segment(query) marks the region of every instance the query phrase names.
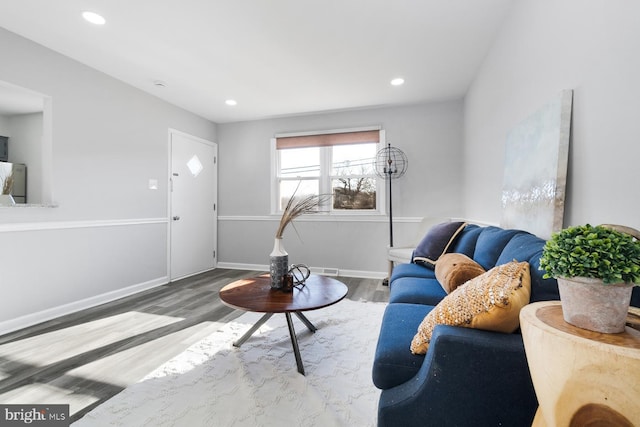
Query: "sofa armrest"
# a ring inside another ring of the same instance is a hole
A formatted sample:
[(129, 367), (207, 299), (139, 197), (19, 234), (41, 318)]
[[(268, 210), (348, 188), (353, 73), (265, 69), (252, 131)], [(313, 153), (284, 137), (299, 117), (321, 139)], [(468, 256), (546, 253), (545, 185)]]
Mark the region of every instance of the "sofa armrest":
[(415, 246), (403, 246), (399, 247), (395, 246), (393, 247), (387, 246), (387, 259), (392, 262), (399, 263), (410, 263), (413, 257), (413, 253), (415, 249)]
[(378, 409), (378, 427), (421, 425), (438, 426), (531, 425), (537, 407), (537, 403), (527, 364), (523, 341), (521, 334), (505, 334), (466, 328), (438, 325), (434, 330), (428, 352), (420, 369), (414, 378), (400, 385), (382, 392)]

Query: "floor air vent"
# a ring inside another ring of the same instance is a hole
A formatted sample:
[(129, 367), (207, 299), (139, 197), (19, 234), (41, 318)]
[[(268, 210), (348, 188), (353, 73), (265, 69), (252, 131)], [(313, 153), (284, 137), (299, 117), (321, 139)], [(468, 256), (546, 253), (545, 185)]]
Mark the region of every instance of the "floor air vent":
[(335, 268), (322, 268), (320, 274), (330, 276), (338, 276), (339, 270)]

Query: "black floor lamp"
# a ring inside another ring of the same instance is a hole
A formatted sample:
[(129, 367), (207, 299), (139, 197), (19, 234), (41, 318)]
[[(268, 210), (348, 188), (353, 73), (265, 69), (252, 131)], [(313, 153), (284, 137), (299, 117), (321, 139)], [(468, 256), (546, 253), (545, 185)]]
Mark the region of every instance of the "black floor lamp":
[[(376, 172), (378, 176), (386, 180), (388, 184), (389, 227), (389, 245), (393, 248), (393, 219), (392, 196), (392, 180), (400, 177), (404, 175), (408, 166), (408, 161), (406, 156), (402, 150), (394, 147), (389, 143), (386, 147), (378, 151), (376, 158)], [(391, 273), (392, 267), (392, 261), (389, 261), (389, 274)], [(388, 280), (384, 284), (388, 284)]]

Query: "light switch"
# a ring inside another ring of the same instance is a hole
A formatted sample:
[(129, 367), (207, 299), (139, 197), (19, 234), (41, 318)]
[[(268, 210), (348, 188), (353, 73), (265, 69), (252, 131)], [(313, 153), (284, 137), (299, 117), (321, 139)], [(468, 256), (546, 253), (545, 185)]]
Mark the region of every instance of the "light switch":
[(157, 190), (158, 188), (158, 180), (156, 179), (149, 179), (149, 181), (148, 186), (150, 190)]

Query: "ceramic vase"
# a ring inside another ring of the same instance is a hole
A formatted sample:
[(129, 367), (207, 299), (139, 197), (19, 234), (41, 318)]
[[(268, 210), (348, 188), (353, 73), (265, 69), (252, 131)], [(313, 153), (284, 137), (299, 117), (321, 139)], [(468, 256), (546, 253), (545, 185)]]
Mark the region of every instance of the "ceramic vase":
[(11, 194), (3, 194), (1, 195), (0, 196), (0, 205), (9, 206), (15, 205), (15, 202)]
[(631, 283), (605, 284), (599, 279), (579, 277), (571, 278), (557, 278), (564, 320), (569, 323), (580, 328), (603, 333), (619, 333), (624, 331), (633, 288)]
[(288, 254), (285, 250), (281, 238), (275, 238), (274, 246), (270, 256), (270, 267), (271, 289), (281, 289), (283, 286), (283, 278), (288, 274)]

